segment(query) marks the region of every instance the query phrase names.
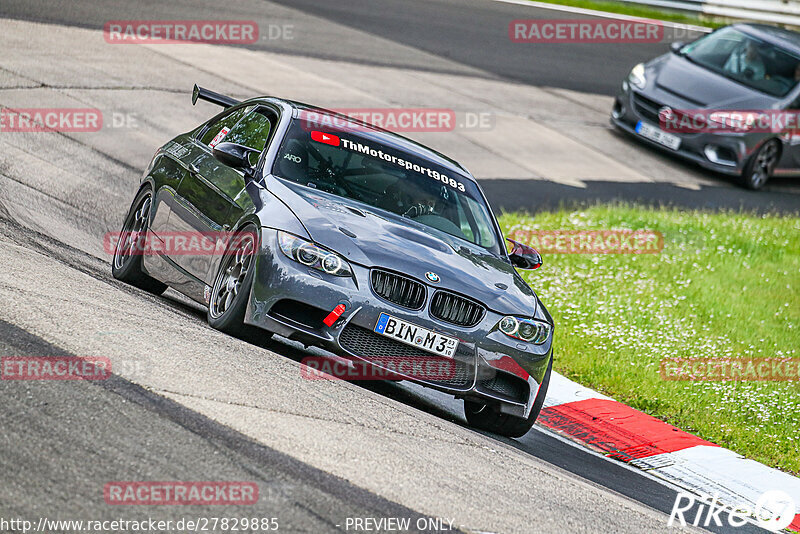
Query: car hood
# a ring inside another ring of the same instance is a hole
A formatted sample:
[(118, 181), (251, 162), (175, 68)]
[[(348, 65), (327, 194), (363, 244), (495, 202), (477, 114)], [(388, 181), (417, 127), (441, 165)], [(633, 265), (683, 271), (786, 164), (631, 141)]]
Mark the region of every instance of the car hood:
[(717, 109), (761, 109), (770, 108), (778, 100), (755, 90), (747, 87), (694, 63), (682, 56), (671, 53), (657, 59), (649, 65), (654, 76), (656, 90), (677, 96), (685, 102), (679, 104), (702, 108), (711, 107)]
[[(278, 182), (276, 192), (301, 221), (315, 242), (340, 254), (349, 261), (369, 268), (380, 267), (406, 274), (425, 283), (432, 289), (448, 289), (476, 299), (494, 311), (502, 314), (535, 315), (538, 298), (510, 264), (487, 251), (420, 224), (337, 196), (299, 186)], [(437, 274), (441, 280), (438, 284), (429, 283), (426, 278), (428, 271)]]

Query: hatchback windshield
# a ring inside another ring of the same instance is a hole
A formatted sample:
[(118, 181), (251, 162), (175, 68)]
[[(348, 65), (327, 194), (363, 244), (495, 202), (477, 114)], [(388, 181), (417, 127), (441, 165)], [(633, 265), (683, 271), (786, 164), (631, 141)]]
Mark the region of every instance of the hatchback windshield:
[(800, 59), (784, 50), (732, 28), (724, 28), (684, 47), (680, 52), (692, 61), (747, 86), (774, 96), (785, 96), (800, 80)]
[(273, 167), (273, 174), (296, 183), (323, 191), (393, 213), (467, 241), (498, 254), (499, 247), (491, 216), (476, 185), (468, 178), (428, 160), (383, 144), (369, 131), (357, 131), (332, 129), (316, 130), (303, 119), (294, 120), (282, 144)]

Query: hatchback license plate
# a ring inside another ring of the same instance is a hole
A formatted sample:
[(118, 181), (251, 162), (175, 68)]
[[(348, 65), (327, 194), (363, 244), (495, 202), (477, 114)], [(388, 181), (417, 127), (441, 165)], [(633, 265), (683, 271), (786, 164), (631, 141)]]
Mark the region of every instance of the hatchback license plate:
[(665, 132), (656, 126), (647, 123), (642, 121), (639, 121), (636, 126), (635, 130), (641, 136), (674, 150), (678, 149), (681, 143), (681, 138), (675, 135)]

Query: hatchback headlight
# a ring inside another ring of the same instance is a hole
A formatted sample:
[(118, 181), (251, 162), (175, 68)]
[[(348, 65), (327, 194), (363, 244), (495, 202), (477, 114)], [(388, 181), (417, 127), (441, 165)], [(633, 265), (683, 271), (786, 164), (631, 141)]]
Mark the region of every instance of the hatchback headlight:
[(345, 277), (352, 276), (352, 271), (347, 261), (337, 254), (321, 248), (309, 241), (285, 232), (278, 231), (278, 238), (280, 249), (286, 256), (295, 261), (309, 267), (332, 275)]
[(538, 345), (544, 343), (550, 336), (553, 327), (548, 322), (525, 318), (520, 318), (512, 316), (506, 316), (498, 323), (497, 328), (506, 335), (510, 337)]
[(645, 87), (646, 82), (645, 71), (645, 67), (643, 63), (639, 63), (630, 72), (628, 76), (628, 81), (633, 85), (641, 89)]

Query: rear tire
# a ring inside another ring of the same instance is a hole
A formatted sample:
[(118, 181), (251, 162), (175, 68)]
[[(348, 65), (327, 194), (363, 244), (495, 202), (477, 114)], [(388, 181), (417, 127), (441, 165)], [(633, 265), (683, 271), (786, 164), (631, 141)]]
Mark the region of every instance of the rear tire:
[(755, 190), (761, 189), (772, 175), (780, 156), (780, 142), (775, 139), (771, 139), (763, 144), (750, 158), (747, 162), (740, 178), (741, 184), (748, 189)]
[(507, 414), (501, 413), (497, 405), (483, 403), (479, 401), (464, 400), (464, 410), (467, 421), (472, 427), (504, 436), (514, 438), (522, 437), (531, 429), (538, 417), (543, 405), (549, 385), (553, 361), (552, 356), (531, 410), (530, 415), (526, 418), (517, 417)]
[(144, 249), (147, 231), (149, 227), (150, 211), (152, 203), (152, 190), (148, 187), (144, 187), (136, 196), (127, 215), (115, 249), (112, 261), (112, 274), (116, 279), (157, 295), (162, 294), (168, 286), (146, 274), (142, 267), (143, 254), (148, 253)]

